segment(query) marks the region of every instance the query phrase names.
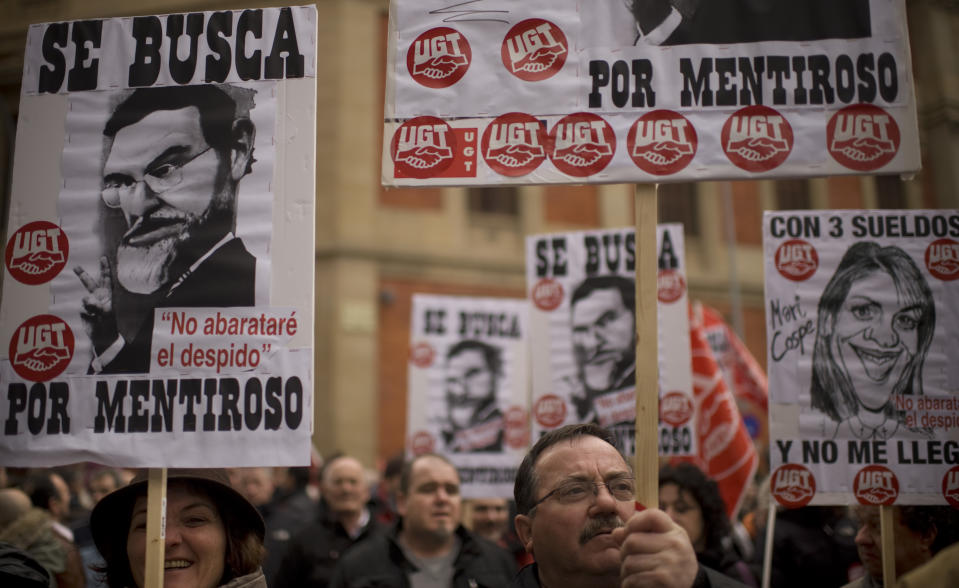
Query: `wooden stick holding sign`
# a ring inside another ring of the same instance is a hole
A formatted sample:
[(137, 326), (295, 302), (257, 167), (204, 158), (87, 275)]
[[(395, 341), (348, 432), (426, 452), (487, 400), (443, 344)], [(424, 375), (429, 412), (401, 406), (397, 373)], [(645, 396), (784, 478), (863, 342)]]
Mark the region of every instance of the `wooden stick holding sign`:
[(882, 505), (879, 508), (880, 524), (882, 569), (883, 577), (883, 584), (885, 588), (893, 588), (896, 584), (895, 555), (895, 544), (893, 512), (894, 507)]
[(145, 588), (162, 588), (164, 581), (165, 538), (166, 516), (167, 468), (150, 468), (148, 478), (147, 511), (147, 532), (145, 574)]
[(635, 314), (637, 335), (635, 353), (636, 358), (635, 399), (636, 407), (634, 473), (636, 480), (636, 499), (647, 508), (658, 508), (658, 473), (659, 469), (658, 438), (659, 406), (657, 292), (658, 265), (657, 260), (657, 185), (655, 191), (635, 189), (635, 214), (636, 250), (635, 281), (636, 285)]

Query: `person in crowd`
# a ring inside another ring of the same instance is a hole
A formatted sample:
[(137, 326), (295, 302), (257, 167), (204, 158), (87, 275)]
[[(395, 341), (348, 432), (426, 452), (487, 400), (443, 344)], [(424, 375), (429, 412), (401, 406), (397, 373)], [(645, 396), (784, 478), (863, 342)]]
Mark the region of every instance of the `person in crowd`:
[(125, 485), (120, 472), (113, 468), (103, 468), (94, 471), (90, 476), (88, 485), (90, 496), (94, 505), (108, 494)]
[(401, 474), (406, 460), (402, 451), (388, 460), (385, 465), (379, 482), (373, 492), (372, 502), (377, 520), (387, 526), (394, 524), (398, 517), (396, 510), (396, 497), (398, 492)]
[(460, 523), (461, 513), (460, 478), (456, 469), (443, 455), (421, 454), (406, 464), (402, 473), (397, 505), (400, 519), (389, 533), (376, 536), (357, 545), (343, 557), (336, 569), (331, 586), (338, 588), (358, 588), (362, 586), (381, 586), (414, 587), (429, 586), (458, 588), (490, 588), (507, 586), (515, 573), (515, 564), (504, 550), (465, 529)]
[[(771, 585), (777, 588), (797, 588), (841, 586), (852, 580), (861, 569), (855, 544), (856, 526), (844, 507), (807, 506), (800, 508), (780, 510), (776, 516), (772, 550), (774, 555), (770, 565)], [(765, 526), (758, 528), (755, 556), (752, 563), (762, 566), (766, 540)], [(768, 508), (777, 508), (773, 503)]]
[(959, 585), (959, 542), (940, 550), (930, 561), (899, 577), (897, 588), (953, 588)]
[[(221, 469), (168, 469), (167, 474), (167, 491), (164, 575), (164, 587), (205, 588), (266, 588), (267, 584), (260, 566), (263, 560), (265, 527), (262, 517), (252, 504), (230, 485), (228, 475)], [(109, 588), (144, 588), (147, 541), (147, 471), (136, 475), (130, 484), (108, 495), (95, 505), (91, 517), (91, 527), (95, 544), (106, 562), (102, 570)]]
[(38, 561), (25, 551), (9, 543), (0, 542), (0, 585), (15, 588), (51, 588), (53, 581), (52, 575)]
[(267, 557), (263, 567), (269, 586), (278, 586), (276, 579), (282, 560), (286, 555), (292, 538), (303, 529), (316, 519), (318, 503), (307, 491), (310, 478), (310, 467), (277, 467), (273, 472), (275, 487), (272, 498), (264, 509), (267, 529), (266, 541)]
[(296, 586), (306, 588), (324, 588), (329, 585), (336, 565), (342, 556), (355, 543), (380, 532), (380, 528), (368, 507), (370, 492), (363, 466), (357, 459), (346, 455), (338, 455), (327, 461), (321, 474), (321, 498), (316, 519), (295, 535), (290, 541), (272, 586)]
[(510, 501), (504, 498), (477, 498), (467, 501), (465, 509), (469, 523), (468, 528), (476, 534), (500, 546), (511, 554), (519, 568), (533, 561), (518, 538), (511, 524), (511, 518), (512, 510)]
[(695, 552), (686, 532), (659, 509), (640, 510), (634, 497), (635, 481), (630, 466), (614, 445), (614, 438), (608, 430), (592, 423), (562, 426), (543, 435), (528, 452), (517, 472), (514, 489), (517, 512), (515, 524), (518, 535), (536, 562), (521, 569), (511, 586), (517, 588), (604, 586), (611, 588), (646, 585), (673, 588), (722, 588), (741, 584), (697, 563)]
[[(897, 578), (928, 562), (942, 549), (956, 542), (959, 537), (959, 512), (948, 506), (898, 506), (893, 506), (893, 532), (895, 547), (895, 570)], [(879, 506), (856, 505), (853, 513), (860, 524), (855, 540), (861, 562), (867, 573), (863, 576), (842, 588), (880, 588), (885, 585), (882, 567)]]
[(886, 440), (901, 429), (900, 434), (909, 431), (905, 424), (905, 411), (896, 410), (894, 398), (901, 395), (923, 394), (922, 370), (935, 330), (935, 307), (931, 289), (915, 261), (902, 248), (869, 242), (858, 242), (849, 247), (823, 291), (818, 305), (817, 324), (812, 360), (811, 405), (827, 416), (825, 431), (817, 431), (821, 436)]
[(29, 495), (17, 488), (0, 489), (0, 541), (23, 551), (38, 562), (54, 579), (58, 588), (81, 588), (85, 586), (81, 560), (75, 548), (66, 539), (54, 532), (50, 512), (33, 506)]
[(29, 472), (23, 484), (23, 489), (28, 495), (34, 506), (47, 512), (50, 517), (50, 527), (67, 554), (65, 571), (57, 575), (62, 577), (65, 584), (71, 586), (85, 586), (85, 577), (82, 559), (75, 541), (74, 532), (67, 525), (71, 512), (71, 493), (68, 485), (64, 479), (52, 469), (36, 469)]
[(700, 563), (753, 587), (758, 587), (757, 575), (753, 572), (736, 551), (732, 539), (732, 527), (726, 513), (726, 508), (717, 484), (691, 463), (680, 463), (674, 466), (664, 466), (659, 473), (659, 507), (667, 513), (673, 521), (682, 527), (688, 534)]

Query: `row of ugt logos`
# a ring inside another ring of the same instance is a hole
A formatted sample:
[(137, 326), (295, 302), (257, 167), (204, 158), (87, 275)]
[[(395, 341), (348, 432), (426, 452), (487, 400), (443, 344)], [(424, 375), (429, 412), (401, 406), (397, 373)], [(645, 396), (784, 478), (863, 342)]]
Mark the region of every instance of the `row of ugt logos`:
[[(479, 148), (490, 167), (505, 175), (526, 175), (548, 157), (563, 171), (582, 169), (590, 175), (601, 170), (611, 161), (616, 148), (616, 135), (611, 125), (595, 113), (581, 112), (564, 116), (547, 134), (545, 122), (528, 114), (510, 113), (497, 117), (484, 130)], [(857, 103), (835, 112), (827, 123), (827, 149), (839, 164), (858, 172), (874, 171), (888, 163), (899, 151), (900, 133), (895, 118), (879, 106)], [(732, 163), (748, 171), (767, 171), (780, 165), (790, 154), (794, 142), (793, 129), (786, 117), (774, 109), (763, 105), (753, 105), (742, 108), (728, 117), (722, 128), (721, 145)], [(632, 124), (626, 138), (628, 152), (636, 165), (648, 172), (659, 175), (674, 173), (687, 166), (696, 154), (699, 139), (694, 126), (683, 114), (668, 110), (657, 110), (645, 114)], [(434, 116), (421, 116), (407, 121), (397, 129), (392, 140), (391, 155), (395, 164), (408, 167), (414, 177), (429, 177), (446, 169), (457, 153), (457, 134), (449, 124)]]

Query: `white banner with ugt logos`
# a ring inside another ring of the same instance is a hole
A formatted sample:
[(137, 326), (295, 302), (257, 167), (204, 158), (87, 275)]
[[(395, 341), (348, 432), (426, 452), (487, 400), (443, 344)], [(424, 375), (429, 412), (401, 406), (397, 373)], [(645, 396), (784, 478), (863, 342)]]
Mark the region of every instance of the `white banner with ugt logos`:
[[(531, 301), (531, 351), (533, 395), (533, 438), (565, 424), (592, 422), (608, 428), (615, 436), (617, 446), (627, 457), (635, 453), (635, 347), (636, 343), (635, 302), (635, 230), (617, 229), (527, 236), (526, 244), (528, 297)], [(660, 405), (659, 450), (660, 455), (695, 455), (698, 446), (695, 427), (696, 405), (693, 394), (691, 350), (682, 224), (663, 224), (657, 226), (658, 275), (648, 279), (658, 279), (658, 354)]]
[(764, 222), (771, 458), (773, 494), (785, 505), (864, 503), (870, 505), (949, 503), (959, 507), (959, 305), (959, 210), (862, 210), (858, 211), (796, 211), (766, 212)]
[(516, 470), (529, 445), (528, 313), (526, 300), (463, 297), (416, 294), (413, 298), (408, 379), (407, 450), (412, 455), (433, 451), (447, 456), (460, 472), (463, 496), (470, 498), (511, 497)]
[(903, 0), (807, 0), (800, 2), (717, 0), (527, 0), (510, 3), (469, 2), (454, 5), (442, 0), (391, 0), (382, 178), (385, 185), (457, 185), (650, 182), (912, 172), (920, 166), (915, 100)]

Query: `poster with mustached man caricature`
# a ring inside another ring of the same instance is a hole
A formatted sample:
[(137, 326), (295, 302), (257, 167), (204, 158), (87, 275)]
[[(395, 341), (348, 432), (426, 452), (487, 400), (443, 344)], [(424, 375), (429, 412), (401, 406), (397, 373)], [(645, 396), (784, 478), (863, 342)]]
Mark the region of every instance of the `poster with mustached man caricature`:
[(530, 443), (529, 419), (528, 306), (526, 300), (417, 294), (412, 297), (406, 441), (408, 456), (434, 451), (448, 457), (460, 474), (462, 495), (469, 498), (512, 497), (515, 473)]
[(763, 218), (765, 261), (770, 424), (771, 491), (780, 503), (793, 507), (809, 504), (959, 504), (959, 305), (959, 210), (862, 210), (858, 211), (768, 211)]
[[(531, 301), (532, 429), (534, 440), (545, 432), (566, 424), (593, 422), (608, 428), (615, 435), (618, 447), (627, 457), (635, 453), (635, 347), (636, 343), (635, 308), (635, 230), (626, 228), (528, 236), (526, 243), (528, 297)], [(666, 456), (696, 454), (697, 446), (695, 405), (693, 391), (683, 232), (681, 224), (664, 224), (657, 226), (658, 274), (658, 293), (657, 314), (660, 405), (659, 454)]]
[(51, 466), (88, 460), (119, 467), (217, 467), (309, 464), (312, 421), (313, 274), (316, 9), (305, 6), (83, 20), (32, 25), (27, 33), (0, 316), (0, 449), (4, 466)]

